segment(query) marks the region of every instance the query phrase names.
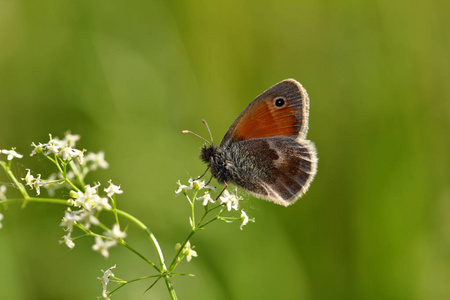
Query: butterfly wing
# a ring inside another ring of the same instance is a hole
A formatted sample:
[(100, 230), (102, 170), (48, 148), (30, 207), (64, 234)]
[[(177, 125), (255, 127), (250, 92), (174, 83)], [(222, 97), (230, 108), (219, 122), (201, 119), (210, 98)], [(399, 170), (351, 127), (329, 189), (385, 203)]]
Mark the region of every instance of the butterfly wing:
[(317, 171), (317, 157), (315, 148), (313, 143), (309, 141), (300, 139), (294, 139), (287, 137), (270, 137), (243, 141), (231, 144), (226, 152), (227, 170), (229, 174), (229, 182), (241, 187), (245, 189), (257, 197), (267, 199), (281, 205), (287, 206), (293, 203), (307, 191)]
[(308, 190), (310, 184), (316, 174), (317, 166), (317, 156), (314, 144), (306, 139), (308, 127), (309, 101), (306, 91), (298, 82), (292, 79), (287, 79), (271, 87), (253, 100), (230, 127), (219, 147), (222, 156), (217, 161), (221, 164), (211, 166), (213, 174), (220, 174), (219, 178), (224, 182), (234, 183), (260, 198), (264, 198), (279, 204), (287, 206), (293, 203)]
[(269, 88), (250, 103), (231, 126), (227, 132), (221, 143), (221, 148), (227, 148), (230, 143), (251, 139), (282, 136), (295, 138), (298, 137), (305, 138), (308, 128), (309, 99), (306, 90), (295, 79), (287, 79)]

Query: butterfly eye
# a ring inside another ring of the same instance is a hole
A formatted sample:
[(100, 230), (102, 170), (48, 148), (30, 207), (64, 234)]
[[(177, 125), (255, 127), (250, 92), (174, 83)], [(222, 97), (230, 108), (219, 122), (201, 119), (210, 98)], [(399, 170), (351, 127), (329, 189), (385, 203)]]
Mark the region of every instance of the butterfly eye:
[(280, 108), (284, 106), (286, 102), (284, 98), (278, 97), (280, 98), (275, 98), (274, 102), (275, 106)]

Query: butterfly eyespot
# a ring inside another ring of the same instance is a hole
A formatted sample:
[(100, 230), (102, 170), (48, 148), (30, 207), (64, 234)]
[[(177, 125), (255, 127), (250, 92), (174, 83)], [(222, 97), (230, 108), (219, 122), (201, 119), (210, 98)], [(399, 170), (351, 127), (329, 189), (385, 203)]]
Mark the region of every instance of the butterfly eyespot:
[(276, 107), (280, 108), (284, 106), (285, 106), (286, 102), (284, 98), (279, 97), (274, 99), (274, 103)]

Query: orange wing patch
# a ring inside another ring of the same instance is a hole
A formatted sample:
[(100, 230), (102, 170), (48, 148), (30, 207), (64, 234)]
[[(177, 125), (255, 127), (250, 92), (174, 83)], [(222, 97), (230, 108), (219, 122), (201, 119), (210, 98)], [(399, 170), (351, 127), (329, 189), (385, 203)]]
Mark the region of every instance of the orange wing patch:
[[(307, 93), (299, 83), (292, 79), (287, 79), (273, 86), (261, 94), (248, 105), (231, 126), (225, 135), (220, 145), (225, 148), (232, 142), (259, 138), (278, 137), (291, 137), (295, 138), (299, 136), (305, 137), (308, 128), (307, 124), (309, 104)], [(275, 104), (277, 98), (281, 98), (287, 101), (285, 106), (280, 107)]]
[(292, 104), (282, 108), (275, 108), (272, 103), (272, 99), (267, 99), (261, 102), (255, 107), (251, 107), (236, 124), (234, 133), (237, 140), (245, 140), (259, 138), (263, 138), (279, 136), (296, 136), (299, 132), (302, 117), (296, 105)]

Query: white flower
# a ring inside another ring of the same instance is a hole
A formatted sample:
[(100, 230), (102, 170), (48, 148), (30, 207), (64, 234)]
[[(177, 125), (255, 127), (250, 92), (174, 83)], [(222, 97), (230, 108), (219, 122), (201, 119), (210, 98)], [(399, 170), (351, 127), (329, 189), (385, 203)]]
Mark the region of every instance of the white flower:
[(100, 184), (100, 183), (92, 187), (90, 185), (86, 185), (85, 190), (85, 194), (80, 191), (76, 192), (71, 192), (71, 196), (75, 197), (74, 205), (78, 207), (82, 207), (89, 211), (95, 208), (100, 211), (104, 208), (109, 210), (113, 208), (111, 206), (108, 202), (108, 198), (100, 197), (97, 193), (97, 189)]
[(116, 194), (122, 194), (123, 192), (124, 191), (120, 190), (120, 186), (121, 185), (117, 186), (112, 183), (112, 180), (109, 180), (110, 187), (104, 189), (105, 192), (107, 193), (108, 197), (111, 197)]
[(213, 186), (206, 185), (204, 180), (195, 180), (191, 178), (191, 179), (188, 180), (189, 184), (190, 182), (190, 186), (197, 190), (206, 189), (207, 189), (211, 190), (216, 191), (215, 187)]
[(241, 210), (241, 219), (242, 223), (241, 224), (240, 229), (243, 230), (243, 226), (244, 226), (250, 221), (255, 222), (255, 220), (253, 219), (249, 219), (247, 214), (246, 214), (244, 210)]
[[(193, 258), (191, 257), (196, 257), (198, 256), (196, 251), (192, 249), (195, 247), (191, 247), (190, 241), (188, 241), (185, 245), (181, 253), (185, 256), (188, 262)], [(176, 251), (180, 251), (178, 250), (181, 248), (181, 244), (179, 243), (177, 243), (175, 247)]]
[(243, 199), (242, 198), (235, 195), (228, 192), (228, 190), (224, 190), (223, 194), (222, 195), (219, 199), (220, 199), (221, 203), (226, 205), (228, 211), (231, 211), (231, 209), (238, 210), (239, 200)]
[(93, 250), (99, 252), (100, 252), (100, 254), (106, 258), (110, 257), (109, 256), (109, 249), (117, 244), (117, 241), (112, 239), (109, 239), (105, 240), (102, 238), (98, 236), (96, 236), (95, 239), (95, 243), (92, 247)]
[(30, 169), (26, 169), (28, 172), (24, 179), (23, 177), (22, 180), (25, 180), (27, 185), (31, 187), (32, 190), (34, 186), (35, 190), (36, 188), (37, 195), (40, 195), (40, 187), (45, 185), (45, 184), (41, 179), (41, 174), (38, 174), (38, 177), (34, 178), (34, 177), (31, 173)]
[(200, 197), (197, 198), (197, 200), (202, 201), (202, 205), (206, 206), (209, 203), (215, 203), (215, 199), (211, 197), (210, 193), (207, 190), (204, 195)]
[(20, 154), (15, 151), (15, 148), (10, 149), (12, 150), (0, 150), (0, 154), (1, 153), (8, 155), (7, 158), (7, 160), (11, 160), (15, 157), (17, 158), (21, 158), (24, 156)]
[(82, 224), (86, 229), (90, 229), (91, 224), (98, 225), (100, 221), (93, 215), (97, 212), (94, 210), (85, 210), (85, 209), (73, 211), (69, 208), (66, 212), (64, 217), (63, 218), (61, 223), (60, 226), (65, 227), (67, 227), (66, 231), (72, 232), (73, 228), (73, 225), (78, 222), (82, 223)]
[(0, 230), (2, 227), (1, 221), (2, 221), (4, 217), (2, 213), (0, 213)]
[(204, 188), (207, 189), (211, 190), (215, 192), (216, 192), (216, 188), (214, 186), (206, 185), (205, 184)]
[(65, 216), (62, 219), (60, 226), (68, 228), (65, 230), (68, 231), (69, 231), (69, 233), (73, 231), (73, 225), (78, 221), (76, 217), (76, 214), (69, 209), (65, 212)]
[(6, 200), (6, 193), (7, 187), (4, 185), (0, 185), (0, 200)]
[(116, 268), (116, 264), (105, 271), (101, 270), (103, 272), (104, 272), (103, 276), (100, 278), (99, 276), (97, 279), (101, 280), (102, 288), (103, 288), (102, 295), (103, 298), (108, 300), (110, 299), (108, 296), (107, 286), (110, 280), (109, 278), (115, 276), (112, 271), (112, 269)]
[(82, 164), (83, 164), (84, 160), (84, 151), (79, 150), (77, 149), (73, 149), (72, 147), (71, 152), (72, 159), (73, 158), (77, 158), (79, 163)]
[(66, 161), (72, 158), (71, 156), (71, 152), (72, 148), (68, 147), (64, 147), (59, 153), (59, 154), (62, 158), (62, 159)]
[(187, 191), (192, 189), (193, 187), (193, 182), (191, 178), (189, 181), (190, 182), (190, 186), (182, 185), (179, 179), (177, 183), (179, 186), (179, 187), (175, 192), (176, 195), (178, 195), (182, 193), (185, 194)]
[(199, 190), (204, 188), (205, 186), (205, 181), (203, 180), (195, 180), (191, 178), (191, 179), (188, 180), (191, 186), (193, 186), (193, 188)]
[(44, 184), (41, 180), (41, 174), (38, 174), (38, 176), (35, 180), (33, 186), (34, 184), (35, 190), (36, 188), (37, 195), (40, 195), (40, 187), (44, 185)]
[(112, 208), (112, 207), (109, 203), (109, 202), (108, 198), (104, 197), (99, 197), (99, 196), (94, 198), (93, 203), (95, 204), (95, 208), (99, 211), (103, 209), (103, 208), (107, 210), (111, 210)]
[(78, 213), (76, 217), (77, 221), (82, 223), (83, 226), (87, 229), (89, 229), (91, 225), (91, 224), (96, 225), (100, 224), (99, 223), (99, 221), (95, 216), (96, 211), (94, 210), (80, 210), (75, 212)]
[(113, 239), (123, 239), (127, 236), (126, 233), (121, 231), (119, 226), (118, 224), (114, 224), (112, 230), (109, 232), (105, 232), (104, 235), (112, 238)]
[(33, 142), (34, 143), (30, 144), (36, 148), (31, 152), (30, 156), (33, 156), (37, 154), (37, 153), (41, 153), (43, 152), (45, 147), (47, 146), (45, 145), (41, 143), (40, 143), (37, 145)]
[(83, 162), (84, 152), (80, 150), (72, 148), (68, 146), (63, 148), (62, 149), (59, 153), (63, 160), (67, 161), (77, 158), (80, 164), (84, 163)]
[[(87, 209), (91, 209), (91, 205), (86, 205), (86, 204), (87, 200), (85, 195), (83, 192), (79, 191), (76, 192), (72, 190), (69, 194), (70, 194), (71, 197), (75, 198), (74, 202), (74, 206), (81, 207), (85, 207), (86, 210)], [(86, 206), (88, 207), (86, 209), (85, 205)]]
[(80, 135), (72, 135), (69, 130), (68, 132), (65, 133), (64, 142), (70, 147), (74, 147), (77, 141), (80, 140)]
[(71, 233), (67, 233), (69, 234), (63, 236), (63, 240), (67, 247), (71, 249), (73, 249), (75, 246), (75, 244), (71, 238)]
[(104, 157), (105, 155), (103, 151), (101, 151), (97, 154), (96, 154), (92, 152), (89, 153), (84, 157), (85, 161), (84, 163), (86, 164), (90, 163), (89, 169), (93, 171), (99, 168), (105, 169), (109, 167), (109, 164), (105, 161)]
[(28, 172), (26, 176), (24, 176), (26, 177), (21, 179), (26, 181), (26, 185), (30, 186), (32, 189), (33, 187), (34, 176), (30, 174), (32, 173), (31, 172), (30, 169), (26, 169)]
[(57, 154), (59, 153), (61, 149), (64, 145), (61, 141), (56, 138), (52, 138), (51, 133), (50, 136), (50, 140), (45, 146), (47, 150), (48, 151), (44, 154), (47, 155), (48, 155), (52, 153)]

